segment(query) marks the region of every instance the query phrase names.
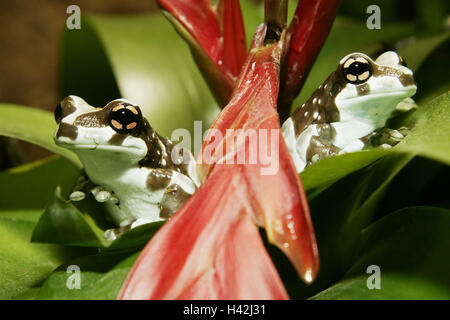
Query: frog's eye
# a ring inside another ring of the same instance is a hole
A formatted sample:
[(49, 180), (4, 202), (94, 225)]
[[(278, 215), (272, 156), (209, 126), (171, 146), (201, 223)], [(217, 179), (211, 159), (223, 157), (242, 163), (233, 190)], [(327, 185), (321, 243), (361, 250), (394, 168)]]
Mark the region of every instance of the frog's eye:
[(116, 131), (123, 134), (130, 133), (134, 131), (138, 127), (141, 120), (141, 114), (139, 109), (133, 106), (129, 105), (123, 105), (121, 104), (116, 106), (111, 110), (109, 122), (111, 127)]
[(55, 107), (54, 116), (55, 120), (58, 125), (61, 121), (63, 112), (61, 105), (62, 104), (58, 104), (56, 108)]
[(372, 74), (372, 70), (371, 65), (369, 61), (363, 57), (351, 57), (347, 59), (343, 65), (343, 73), (345, 78), (349, 83), (356, 84), (360, 84), (368, 80)]

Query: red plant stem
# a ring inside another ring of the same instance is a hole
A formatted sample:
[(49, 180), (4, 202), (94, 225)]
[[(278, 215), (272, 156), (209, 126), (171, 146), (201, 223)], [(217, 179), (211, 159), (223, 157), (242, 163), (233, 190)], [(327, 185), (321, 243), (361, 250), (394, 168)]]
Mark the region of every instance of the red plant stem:
[(299, 93), (310, 70), (320, 50), (328, 35), (339, 7), (341, 0), (299, 0), (293, 20), (290, 25), (287, 36), (288, 49), (282, 70), (280, 94), (278, 104), (278, 108), (281, 120), (284, 121), (289, 115), (292, 102)]

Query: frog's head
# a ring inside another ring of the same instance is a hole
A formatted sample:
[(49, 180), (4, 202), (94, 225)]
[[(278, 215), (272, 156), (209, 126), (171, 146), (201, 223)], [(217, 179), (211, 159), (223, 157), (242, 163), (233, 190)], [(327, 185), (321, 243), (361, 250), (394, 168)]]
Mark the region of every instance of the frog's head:
[(339, 91), (335, 93), (335, 103), (340, 115), (340, 121), (344, 121), (357, 118), (369, 120), (374, 123), (377, 128), (383, 126), (398, 103), (411, 96), (416, 92), (416, 84), (413, 77), (413, 73), (406, 65), (401, 57), (395, 52), (389, 51), (382, 54), (374, 61), (366, 55), (361, 53), (353, 53), (348, 55), (341, 60), (337, 69), (335, 77), (339, 83), (338, 87)]
[(149, 132), (153, 132), (148, 123), (143, 117), (140, 108), (131, 102), (123, 99), (114, 100), (102, 108), (94, 108), (81, 98), (74, 96), (69, 96), (58, 105), (55, 111), (55, 117), (58, 127), (54, 135), (55, 144), (70, 149), (78, 155), (84, 164), (94, 158), (96, 162), (107, 161), (112, 159), (116, 162), (135, 164), (146, 156), (148, 149), (146, 138)]

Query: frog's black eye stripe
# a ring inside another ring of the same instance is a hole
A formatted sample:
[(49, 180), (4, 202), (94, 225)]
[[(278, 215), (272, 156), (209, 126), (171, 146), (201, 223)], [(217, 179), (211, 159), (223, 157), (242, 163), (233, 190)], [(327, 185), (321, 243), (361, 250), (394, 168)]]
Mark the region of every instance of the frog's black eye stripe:
[(371, 65), (369, 61), (363, 57), (359, 56), (360, 57), (351, 57), (346, 60), (343, 65), (343, 74), (347, 82), (354, 84), (360, 84), (366, 82), (370, 78), (372, 74), (372, 70)]
[(56, 108), (55, 107), (54, 116), (55, 120), (58, 125), (61, 121), (63, 112), (62, 109), (61, 104), (58, 104)]
[(399, 60), (399, 64), (403, 65), (403, 66), (407, 67), (407, 65), (403, 58), (400, 56), (398, 56)]
[(116, 106), (111, 110), (109, 120), (110, 125), (115, 131), (119, 133), (126, 134), (133, 132), (138, 127), (141, 120), (141, 114), (139, 109), (133, 106), (120, 104)]

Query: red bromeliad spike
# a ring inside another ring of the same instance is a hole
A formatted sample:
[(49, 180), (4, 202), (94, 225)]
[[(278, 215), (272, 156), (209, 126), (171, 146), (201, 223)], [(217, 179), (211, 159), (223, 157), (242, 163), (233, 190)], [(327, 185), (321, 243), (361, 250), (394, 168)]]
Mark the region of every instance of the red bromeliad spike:
[(219, 103), (223, 106), (227, 105), (236, 80), (246, 56), (246, 48), (245, 33), (241, 10), (238, 0), (220, 0), (214, 9), (209, 0), (157, 0), (160, 7), (179, 32), (187, 41), (191, 48), (192, 53), (198, 66)]
[[(157, 233), (142, 252), (132, 269), (119, 295), (119, 299), (284, 299), (288, 297), (274, 266), (263, 245), (255, 222), (266, 229), (270, 240), (280, 247), (291, 260), (304, 280), (309, 283), (314, 279), (318, 269), (318, 254), (307, 203), (300, 181), (279, 130), (279, 119), (276, 111), (279, 77), (279, 63), (283, 48), (283, 40), (270, 44), (264, 44), (266, 29), (264, 24), (257, 29), (251, 50), (243, 69), (231, 102), (222, 112), (212, 127), (219, 134), (214, 142), (209, 139), (214, 133), (210, 132), (201, 150), (199, 167), (204, 183), (176, 214)], [(255, 163), (239, 163), (239, 156), (243, 154), (247, 160), (255, 154), (271, 155), (269, 159), (279, 164), (273, 172), (261, 173), (267, 168), (258, 157)], [(263, 133), (259, 129), (275, 132), (276, 144), (271, 146), (271, 138), (262, 139)], [(238, 139), (252, 131), (256, 134), (257, 144)], [(234, 140), (237, 132), (231, 133), (226, 129), (244, 129), (237, 134), (238, 142)]]
[(283, 67), (279, 100), (279, 111), (282, 122), (289, 114), (291, 103), (301, 90), (305, 79), (315, 60), (330, 30), (338, 10), (341, 0), (299, 0), (294, 17), (288, 30), (287, 39), (287, 44), (288, 48), (286, 57)]
[[(276, 108), (277, 100), (280, 58), (283, 52), (283, 39), (273, 45), (264, 45), (264, 38), (266, 30), (263, 24), (256, 31), (252, 48), (242, 71), (242, 75), (238, 82), (238, 86), (230, 103), (219, 116), (211, 128), (216, 130), (224, 137), (221, 141), (215, 137), (211, 139), (216, 133), (212, 131), (206, 138), (201, 151), (199, 172), (202, 179), (207, 178), (210, 173), (220, 169), (223, 163), (235, 162), (235, 170), (239, 169), (244, 178), (251, 209), (249, 212), (257, 223), (266, 229), (269, 240), (279, 247), (290, 259), (305, 282), (312, 282), (318, 270), (318, 253), (307, 200), (299, 177), (280, 132), (279, 120)], [(271, 155), (270, 160), (277, 160), (271, 163), (273, 170), (269, 170), (260, 155)], [(247, 143), (246, 139), (253, 131), (255, 135), (253, 143)], [(258, 158), (254, 164), (248, 163), (256, 154)], [(241, 165), (239, 159), (244, 159), (248, 162)]]

